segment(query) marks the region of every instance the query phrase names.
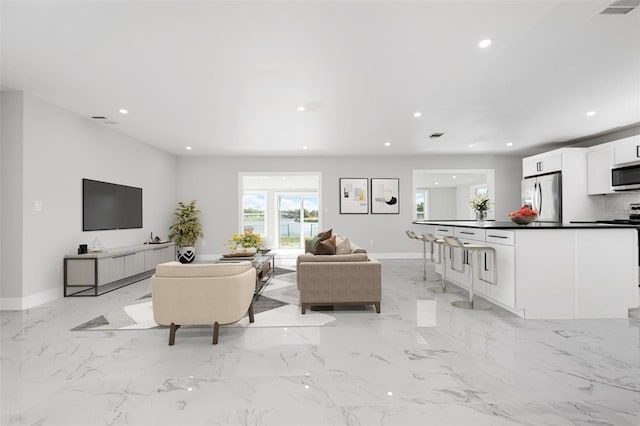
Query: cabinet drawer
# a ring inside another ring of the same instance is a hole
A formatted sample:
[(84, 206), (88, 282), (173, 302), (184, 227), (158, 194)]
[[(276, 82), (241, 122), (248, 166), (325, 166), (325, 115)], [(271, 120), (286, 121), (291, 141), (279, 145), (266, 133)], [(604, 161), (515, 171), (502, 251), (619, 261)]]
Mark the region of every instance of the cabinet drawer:
[(456, 227), (454, 229), (454, 236), (461, 239), (465, 239), (475, 241), (479, 241), (484, 242), (486, 233), (485, 229), (466, 228)]
[(513, 231), (503, 230), (487, 230), (486, 235), (486, 239), (487, 243), (495, 244), (508, 245), (513, 246), (515, 241), (515, 235)]
[(450, 226), (436, 226), (435, 229), (435, 235), (440, 236), (454, 236), (454, 227)]

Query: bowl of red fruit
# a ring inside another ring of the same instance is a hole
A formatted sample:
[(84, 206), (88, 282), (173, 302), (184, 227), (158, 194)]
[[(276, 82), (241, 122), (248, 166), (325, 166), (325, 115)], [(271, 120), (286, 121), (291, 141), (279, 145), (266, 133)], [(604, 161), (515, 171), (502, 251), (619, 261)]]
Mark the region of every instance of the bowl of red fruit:
[(537, 219), (538, 214), (537, 210), (533, 210), (526, 206), (524, 206), (516, 212), (510, 212), (509, 215), (511, 221), (519, 225), (525, 225), (529, 224), (533, 222)]

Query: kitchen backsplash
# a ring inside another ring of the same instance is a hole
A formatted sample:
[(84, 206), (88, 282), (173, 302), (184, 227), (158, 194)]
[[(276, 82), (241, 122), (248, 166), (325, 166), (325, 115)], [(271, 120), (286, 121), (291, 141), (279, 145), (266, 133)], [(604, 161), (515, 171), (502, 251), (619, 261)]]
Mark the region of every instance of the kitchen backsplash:
[(629, 192), (617, 193), (604, 196), (603, 211), (604, 215), (603, 220), (623, 219), (627, 219), (629, 214), (629, 204), (634, 203), (640, 203), (640, 191), (631, 191)]

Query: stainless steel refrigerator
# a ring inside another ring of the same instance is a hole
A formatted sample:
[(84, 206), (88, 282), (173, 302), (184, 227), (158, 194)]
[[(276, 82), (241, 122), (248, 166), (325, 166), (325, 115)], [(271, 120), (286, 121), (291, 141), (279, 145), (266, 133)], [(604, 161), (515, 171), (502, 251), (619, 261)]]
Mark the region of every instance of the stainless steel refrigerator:
[(561, 172), (525, 178), (521, 183), (521, 190), (522, 204), (538, 211), (538, 221), (543, 222), (562, 222), (562, 201)]

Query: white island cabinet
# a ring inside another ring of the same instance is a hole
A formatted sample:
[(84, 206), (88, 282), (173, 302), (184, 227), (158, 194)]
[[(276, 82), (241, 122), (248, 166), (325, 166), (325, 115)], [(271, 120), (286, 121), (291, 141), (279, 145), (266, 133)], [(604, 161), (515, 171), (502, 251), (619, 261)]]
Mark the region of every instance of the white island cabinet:
[[(634, 227), (597, 224), (562, 224), (536, 223), (520, 226), (507, 222), (442, 222), (416, 221), (415, 224), (434, 226), (436, 234), (443, 235), (439, 229), (460, 237), (472, 235), (468, 242), (478, 244), (482, 238), (485, 245), (495, 248), (495, 258), (490, 254), (482, 259), (480, 267), (485, 278), (497, 284), (487, 284), (476, 279), (473, 284), (477, 294), (491, 302), (527, 319), (628, 318), (628, 309), (638, 307), (638, 232)], [(454, 270), (447, 270), (447, 280), (468, 289), (468, 275)], [(465, 254), (453, 252), (447, 260), (466, 259)], [(441, 272), (440, 266), (436, 264), (436, 271)]]

